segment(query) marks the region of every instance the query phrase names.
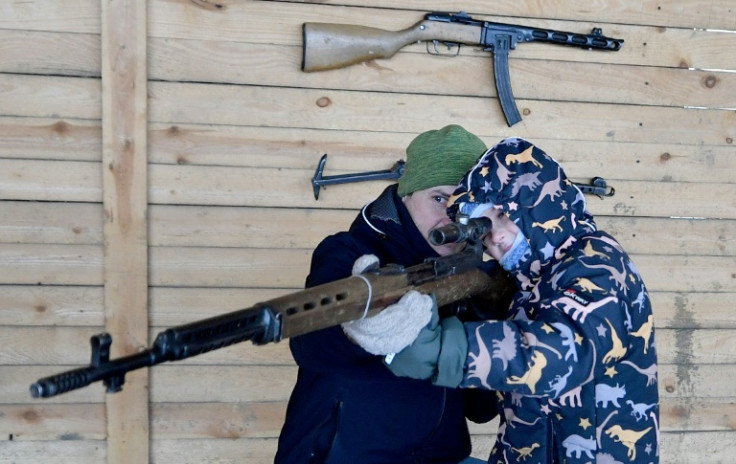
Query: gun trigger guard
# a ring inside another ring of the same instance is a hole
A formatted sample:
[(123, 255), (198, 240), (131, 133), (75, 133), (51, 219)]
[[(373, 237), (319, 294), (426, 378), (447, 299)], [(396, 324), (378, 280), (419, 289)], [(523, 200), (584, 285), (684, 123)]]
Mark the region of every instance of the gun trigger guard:
[[(433, 47), (434, 51), (430, 50), (430, 41), (427, 41), (426, 44), (427, 53), (431, 55), (442, 56), (452, 56), (450, 57), (458, 56), (460, 52), (460, 48), (461, 44), (453, 42), (441, 42), (448, 48), (448, 52), (449, 53), (440, 52), (438, 48), (440, 41), (438, 40), (432, 40)], [(453, 54), (449, 52), (449, 51), (456, 47), (456, 52)]]

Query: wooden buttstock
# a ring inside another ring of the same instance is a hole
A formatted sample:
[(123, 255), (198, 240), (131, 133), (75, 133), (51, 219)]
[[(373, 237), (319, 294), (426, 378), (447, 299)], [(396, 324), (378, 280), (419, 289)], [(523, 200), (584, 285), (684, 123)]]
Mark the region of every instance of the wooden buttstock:
[(412, 43), (436, 40), (443, 42), (470, 44), (480, 44), (481, 28), (472, 26), (423, 20), (404, 30), (392, 31), (357, 25), (321, 23), (303, 23), (303, 49), (302, 70), (306, 72), (319, 71), (340, 68), (378, 58), (390, 58), (402, 48)]

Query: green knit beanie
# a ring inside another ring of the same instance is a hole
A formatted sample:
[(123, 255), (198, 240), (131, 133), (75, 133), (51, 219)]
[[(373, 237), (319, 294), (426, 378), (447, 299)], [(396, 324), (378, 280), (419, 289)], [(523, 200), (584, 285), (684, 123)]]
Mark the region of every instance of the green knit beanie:
[(443, 185), (457, 185), (466, 173), (487, 149), (485, 143), (479, 138), (458, 125), (448, 125), (441, 129), (427, 131), (417, 136), (409, 145), (406, 150), (407, 155), (404, 173), (398, 182), (398, 195), (402, 197), (417, 191)]

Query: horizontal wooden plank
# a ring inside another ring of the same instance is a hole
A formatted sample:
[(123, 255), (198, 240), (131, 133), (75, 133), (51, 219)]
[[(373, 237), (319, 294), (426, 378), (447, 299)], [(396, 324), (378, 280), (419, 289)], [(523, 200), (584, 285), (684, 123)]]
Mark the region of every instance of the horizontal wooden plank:
[(101, 64), (101, 37), (97, 34), (72, 33), (58, 32), (0, 29), (0, 41), (3, 45), (0, 49), (0, 72), (7, 73), (57, 75), (99, 77)]
[[(615, 2), (599, 2), (593, 3), (577, 0), (565, 4), (565, 8), (552, 8), (538, 1), (521, 3), (510, 0), (496, 1), (491, 8), (481, 0), (470, 0), (463, 3), (463, 8), (473, 14), (490, 14), (517, 17), (555, 18), (571, 21), (584, 21), (600, 23), (602, 18), (611, 23), (634, 24), (703, 29), (736, 29), (732, 6), (728, 0), (675, 0), (665, 4), (651, 0), (634, 4)], [(219, 1), (216, 7), (206, 2), (169, 2), (157, 0), (150, 3), (148, 15), (159, 23), (173, 27), (199, 20), (210, 29), (222, 28), (224, 32), (233, 33), (236, 27), (224, 27), (226, 20), (238, 24), (248, 23), (259, 15), (266, 17), (272, 29), (261, 27), (252, 32), (270, 38), (277, 37), (275, 24), (279, 25), (320, 13), (329, 20), (349, 17), (355, 10), (341, 5), (351, 5), (359, 7), (388, 8), (383, 17), (389, 13), (419, 16), (428, 10), (427, 2), (407, 0), (402, 3), (402, 11), (397, 11), (394, 3), (383, 0), (363, 1), (320, 1), (317, 5), (312, 1), (289, 2), (285, 5), (278, 2), (240, 2), (232, 0)], [(87, 33), (100, 33), (100, 8), (98, 3), (90, 0), (69, 0), (67, 9), (50, 0), (28, 3), (20, 1), (5, 2), (0, 12), (0, 28), (10, 29), (47, 30)], [(370, 17), (375, 17), (377, 12), (371, 11)]]
[(105, 440), (76, 440), (63, 439), (58, 441), (26, 441), (4, 440), (0, 441), (0, 455), (9, 462), (15, 464), (33, 464), (41, 462), (53, 462), (57, 464), (105, 463), (107, 458), (107, 449)]
[[(357, 215), (357, 210), (343, 210), (303, 208), (286, 210), (277, 208), (170, 205), (151, 205), (148, 210), (149, 246), (277, 248), (295, 248), (312, 249), (326, 236), (348, 228)], [(615, 236), (630, 254), (666, 254), (716, 256), (736, 256), (736, 220), (707, 220), (612, 216), (598, 215), (596, 219), (597, 226)], [(97, 203), (71, 203), (16, 201), (0, 202), (0, 243), (98, 245), (102, 243), (102, 205)], [(593, 196), (587, 198), (590, 204), (614, 199), (598, 200)], [(296, 229), (293, 224), (308, 225)]]
[(38, 285), (48, 284), (61, 285), (79, 285), (88, 286), (103, 285), (102, 269), (103, 263), (103, 251), (101, 245), (28, 245), (30, 246), (0, 244), (0, 276), (3, 284), (15, 284)]
[[(165, 49), (152, 48), (154, 77), (169, 81), (212, 82), (257, 85), (264, 83), (281, 87), (302, 87), (413, 94), (497, 97), (493, 76), (492, 56), (487, 53), (465, 53), (450, 59), (429, 56), (425, 53), (402, 53), (390, 59), (373, 61), (333, 71), (309, 73), (298, 72), (303, 53), (299, 48), (258, 44), (229, 44), (189, 41), (179, 44), (174, 40), (165, 42)], [(547, 51), (539, 59), (521, 58), (512, 53), (509, 63), (510, 82), (516, 99), (591, 102), (661, 106), (736, 107), (736, 100), (731, 91), (736, 81), (732, 73), (679, 68), (654, 67), (652, 63), (628, 65), (554, 60), (555, 56)], [(591, 57), (591, 52), (587, 51), (584, 57)]]
[(14, 405), (4, 404), (0, 406), (0, 432), (4, 436), (10, 435), (13, 441), (33, 441), (68, 440), (72, 441), (91, 440), (105, 440), (107, 435), (104, 403), (48, 404), (39, 401), (34, 403)]
[[(305, 169), (313, 173), (322, 154), (329, 153), (324, 175), (328, 175), (388, 169), (396, 160), (405, 158), (404, 149), (417, 134), (404, 132), (342, 131), (268, 127), (151, 124), (149, 132), (149, 158), (152, 164), (162, 164), (289, 168)], [(732, 144), (719, 146), (685, 145), (672, 141), (661, 143), (640, 142), (624, 143), (539, 137), (531, 140), (562, 163), (568, 175), (581, 181), (597, 176), (614, 179), (733, 183), (732, 172), (736, 167)], [(37, 160), (42, 159), (65, 161), (99, 161), (101, 150), (101, 129), (98, 121), (0, 117), (0, 158)], [(489, 147), (501, 140), (497, 137), (484, 136), (480, 133)], [(321, 193), (327, 195), (329, 190), (346, 186), (334, 186)]]
[(3, 90), (4, 97), (0, 102), (0, 114), (7, 116), (31, 116), (55, 118), (101, 119), (101, 80), (97, 78), (84, 78), (32, 75), (0, 74), (0, 86)]
[[(180, 464), (198, 464), (211, 461), (226, 463), (253, 464), (260, 464), (272, 462), (277, 448), (277, 440), (273, 438), (248, 438), (244, 439), (218, 439), (154, 440), (151, 444), (151, 462), (176, 462)], [(182, 450), (187, 450), (183, 454)]]
[[(569, 20), (599, 21), (603, 18), (608, 21), (630, 24), (652, 24), (664, 26), (671, 26), (736, 29), (736, 23), (731, 15), (733, 11), (728, 0), (678, 0), (665, 4), (650, 0), (631, 4), (624, 2), (591, 2), (583, 0), (566, 1), (563, 8), (556, 8), (544, 2), (537, 1), (519, 2), (512, 0), (503, 0), (495, 2), (490, 6), (482, 0), (468, 0), (462, 3), (467, 12), (486, 12), (494, 14), (523, 17), (552, 17)], [(339, 6), (346, 5), (366, 7), (387, 7), (391, 3), (384, 0), (374, 0), (370, 1), (356, 0), (339, 1), (327, 0), (318, 3), (335, 5), (329, 10), (341, 14)], [(427, 3), (420, 0), (407, 0), (402, 2), (402, 7), (421, 11), (427, 9)], [(296, 0), (301, 3), (311, 4), (314, 0)]]
[[(150, 121), (167, 124), (193, 123), (377, 131), (401, 130), (414, 133), (450, 123), (459, 123), (478, 135), (495, 138), (514, 135), (532, 139), (560, 137), (602, 141), (660, 143), (677, 143), (695, 145), (731, 145), (736, 137), (736, 113), (731, 111), (546, 101), (521, 99), (517, 102), (525, 121), (511, 128), (506, 127), (498, 102), (491, 98), (438, 95), (419, 95), (271, 87), (150, 82)], [(10, 116), (96, 119), (100, 118), (99, 80), (86, 78), (69, 78), (0, 74), (0, 85), (7, 89), (6, 98), (0, 100), (0, 114)], [(248, 107), (251, 111), (243, 112), (242, 107)]]
[(0, 136), (3, 142), (0, 146), (0, 158), (31, 159), (52, 159), (68, 161), (100, 161), (102, 148), (100, 120), (68, 120), (56, 118), (22, 118), (0, 116)]
[[(175, 247), (155, 247), (150, 250), (150, 286), (195, 287), (278, 288), (285, 289), (302, 288), (309, 268), (311, 249), (266, 249)], [(28, 245), (0, 244), (0, 273), (3, 284), (81, 285), (86, 286), (102, 285), (102, 247), (90, 245)], [(700, 293), (719, 292), (736, 293), (736, 278), (734, 272), (736, 257), (671, 255), (632, 255), (633, 261), (640, 270), (649, 291), (693, 292)]]
[(39, 243), (81, 245), (97, 245), (102, 244), (103, 210), (101, 203), (45, 202), (17, 201), (1, 201), (0, 206), (0, 240), (4, 243)]
[(3, 296), (0, 300), (0, 327), (16, 326), (95, 326), (100, 328), (104, 326), (103, 291), (102, 286), (76, 286), (0, 285), (0, 291)]
[[(562, 135), (566, 138), (623, 142), (652, 142), (716, 145), (732, 144), (736, 136), (736, 112), (729, 111), (624, 105), (518, 100), (517, 104), (525, 120), (511, 128), (506, 127), (498, 102), (490, 98), (432, 95), (387, 94), (383, 93), (261, 87), (257, 86), (217, 86), (202, 84), (153, 83), (149, 87), (151, 96), (150, 121), (173, 124), (196, 123), (304, 127), (345, 130), (390, 131), (400, 127), (404, 130), (418, 133), (429, 128), (457, 122), (476, 134), (490, 137), (519, 136), (530, 138), (551, 138)], [(248, 106), (250, 111), (242, 112), (243, 106)]]

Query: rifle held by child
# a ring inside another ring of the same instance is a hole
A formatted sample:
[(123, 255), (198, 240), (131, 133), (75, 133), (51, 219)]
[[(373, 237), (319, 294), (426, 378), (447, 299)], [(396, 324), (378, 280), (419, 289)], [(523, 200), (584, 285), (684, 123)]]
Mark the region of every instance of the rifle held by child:
[(514, 289), (509, 277), (499, 268), (488, 269), (482, 262), (482, 246), (479, 239), (490, 230), (490, 219), (472, 219), (466, 224), (450, 225), (450, 229), (437, 235), (457, 242), (468, 241), (464, 250), (453, 255), (429, 259), (423, 263), (409, 267), (390, 265), (329, 283), (305, 289), (240, 310), (164, 330), (157, 335), (152, 347), (137, 353), (111, 360), (109, 356), (112, 337), (106, 333), (93, 336), (90, 341), (92, 350), (90, 365), (40, 379), (31, 385), (30, 392), (33, 397), (49, 397), (84, 387), (101, 380), (110, 394), (121, 390), (127, 372), (169, 361), (177, 361), (248, 340), (260, 345), (307, 333), (376, 314), (397, 301), (409, 290), (435, 295), (438, 305), (442, 306), (480, 295), (489, 306), (507, 308)]
[(436, 51), (439, 42), (449, 46), (476, 45), (493, 54), (494, 78), (499, 99), (509, 128), (521, 120), (512, 92), (508, 67), (509, 51), (515, 49), (518, 43), (539, 42), (571, 46), (587, 49), (617, 51), (622, 47), (624, 40), (604, 36), (601, 29), (595, 27), (590, 34), (584, 34), (477, 20), (461, 11), (457, 14), (447, 13), (427, 13), (423, 20), (404, 30), (392, 31), (357, 25), (321, 23), (303, 23), (303, 51), (302, 70), (308, 72), (335, 69), (378, 58), (390, 58), (402, 48), (413, 43), (422, 42), (433, 43)]

